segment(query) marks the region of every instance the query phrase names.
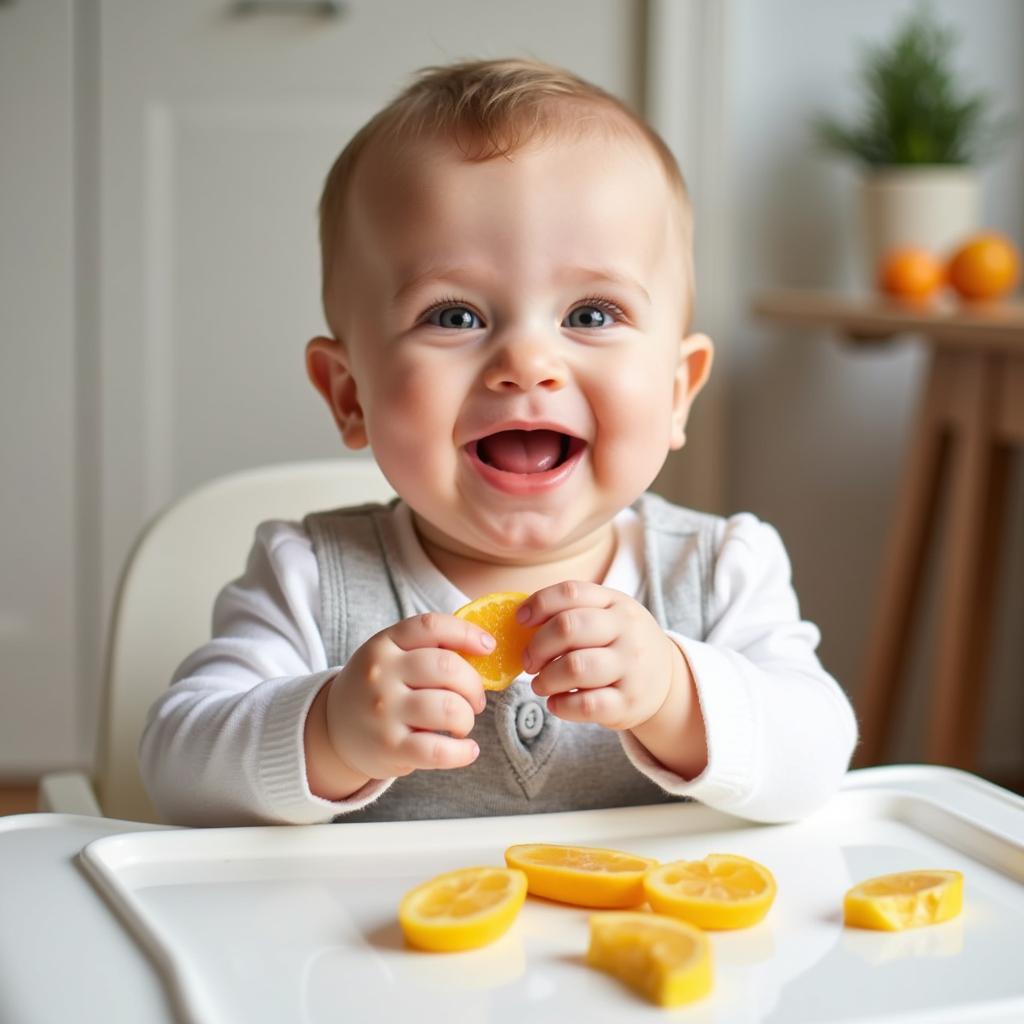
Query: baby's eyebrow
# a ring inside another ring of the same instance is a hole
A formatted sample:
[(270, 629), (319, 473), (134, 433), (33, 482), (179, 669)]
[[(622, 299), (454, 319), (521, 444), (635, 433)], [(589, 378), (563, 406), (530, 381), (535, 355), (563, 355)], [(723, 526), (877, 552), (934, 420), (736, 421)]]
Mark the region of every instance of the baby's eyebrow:
[(450, 281), (456, 284), (464, 282), (468, 285), (488, 276), (469, 267), (452, 265), (454, 266), (431, 266), (403, 278), (393, 297), (393, 302), (398, 302), (415, 290), (433, 281)]
[[(635, 291), (650, 305), (651, 300), (648, 292), (638, 279), (627, 273), (612, 267), (580, 267), (568, 267), (553, 276), (556, 283), (585, 284), (611, 283)], [(474, 283), (489, 275), (465, 266), (435, 266), (419, 271), (404, 279), (394, 294), (393, 301), (398, 302), (410, 293), (432, 281), (443, 281)]]
[(649, 293), (639, 280), (627, 273), (612, 267), (572, 267), (555, 276), (557, 280), (572, 283), (588, 284), (611, 283), (636, 291), (649, 303), (651, 302)]

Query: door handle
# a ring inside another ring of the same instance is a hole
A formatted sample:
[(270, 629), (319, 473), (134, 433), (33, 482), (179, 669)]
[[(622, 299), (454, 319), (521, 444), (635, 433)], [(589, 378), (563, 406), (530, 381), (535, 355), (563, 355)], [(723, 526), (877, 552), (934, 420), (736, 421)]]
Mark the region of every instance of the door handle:
[(246, 15), (262, 13), (303, 13), (331, 17), (338, 17), (344, 13), (346, 5), (345, 0), (235, 0), (231, 7), (231, 14), (236, 15)]

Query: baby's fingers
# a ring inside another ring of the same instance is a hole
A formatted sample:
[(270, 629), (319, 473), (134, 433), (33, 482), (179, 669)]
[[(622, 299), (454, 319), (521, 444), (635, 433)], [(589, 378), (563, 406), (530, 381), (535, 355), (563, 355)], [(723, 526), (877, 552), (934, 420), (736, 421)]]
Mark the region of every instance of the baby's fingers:
[(613, 686), (605, 686), (594, 689), (582, 689), (572, 692), (562, 692), (548, 699), (548, 709), (552, 714), (565, 721), (599, 724), (612, 729), (620, 729), (624, 718), (624, 705), (622, 694)]
[(412, 651), (402, 656), (399, 670), (400, 676), (406, 687), (416, 690), (446, 690), (459, 697), (478, 713), (483, 710), (486, 702), (482, 681), (477, 671), (462, 657), (450, 650), (424, 648)]
[(398, 758), (402, 763), (419, 770), (462, 768), (474, 762), (479, 754), (479, 748), (475, 741), (470, 739), (447, 737), (432, 731), (412, 731), (400, 744), (398, 750)]
[(540, 626), (559, 613), (569, 609), (586, 607), (595, 608), (609, 608), (614, 602), (616, 593), (601, 585), (585, 581), (569, 580), (543, 588), (530, 596), (517, 610), (516, 619), (522, 624)]
[(548, 697), (578, 689), (592, 689), (612, 685), (620, 680), (623, 670), (620, 658), (610, 647), (591, 649), (575, 650), (549, 663), (532, 681), (532, 688), (537, 695)]
[(391, 640), (402, 650), (411, 651), (422, 648), (442, 648), (473, 654), (483, 654), (495, 649), (495, 640), (486, 631), (470, 623), (447, 614), (429, 612), (402, 620), (388, 631)]
[(403, 700), (401, 715), (403, 722), (412, 729), (449, 733), (457, 737), (464, 737), (471, 732), (475, 724), (474, 710), (464, 698), (449, 690), (424, 689), (409, 691)]
[[(593, 648), (605, 648), (612, 644), (621, 633), (621, 624), (612, 610), (589, 607), (576, 607), (558, 613), (538, 628), (524, 652), (524, 666), (528, 672), (538, 672), (558, 659), (563, 661), (582, 649)], [(581, 659), (573, 659), (573, 664)]]

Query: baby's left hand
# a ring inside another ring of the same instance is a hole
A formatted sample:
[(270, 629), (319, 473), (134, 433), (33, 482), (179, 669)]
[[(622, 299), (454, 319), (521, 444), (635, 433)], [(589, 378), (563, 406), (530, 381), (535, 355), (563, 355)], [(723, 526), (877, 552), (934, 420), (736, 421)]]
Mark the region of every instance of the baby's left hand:
[(529, 613), (527, 624), (538, 627), (524, 654), (525, 671), (537, 674), (531, 683), (536, 694), (548, 697), (548, 707), (552, 714), (569, 721), (596, 723), (615, 730), (631, 730), (650, 720), (663, 706), (677, 675), (675, 661), (682, 661), (682, 654), (643, 605), (622, 593), (591, 582), (568, 581), (540, 589), (524, 602), (519, 614)]

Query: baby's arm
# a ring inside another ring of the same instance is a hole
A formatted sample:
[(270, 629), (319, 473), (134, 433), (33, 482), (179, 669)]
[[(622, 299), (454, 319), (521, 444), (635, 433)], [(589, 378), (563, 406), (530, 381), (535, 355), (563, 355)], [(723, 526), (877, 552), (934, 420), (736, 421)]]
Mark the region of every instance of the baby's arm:
[[(349, 776), (339, 777), (339, 766), (321, 755), (307, 777), (308, 721), (316, 699), (322, 709), (339, 670), (328, 666), (319, 623), (318, 573), (309, 538), (301, 529), (286, 523), (267, 523), (259, 528), (244, 576), (223, 589), (214, 607), (213, 639), (191, 654), (176, 671), (173, 683), (151, 707), (140, 749), (140, 769), (151, 797), (165, 821), (182, 824), (217, 825), (268, 822), (317, 823), (362, 806), (382, 794), (391, 780), (371, 780), (361, 757)], [(465, 670), (470, 668), (462, 659), (454, 658)], [(451, 739), (453, 745), (472, 741)]]
[(315, 559), (302, 531), (281, 522), (260, 525), (243, 576), (222, 589), (213, 609), (212, 639), (187, 657), (175, 673), (172, 683), (151, 708), (140, 746), (140, 770), (150, 795), (163, 819), (176, 824), (215, 825), (286, 821), (308, 823), (330, 819), (333, 810), (327, 802), (314, 800), (305, 785), (301, 746), (302, 724), (315, 694), (335, 674), (328, 667), (316, 615), (318, 598)]
[(691, 796), (711, 806), (755, 820), (778, 821), (801, 818), (821, 805), (840, 785), (856, 740), (856, 723), (848, 700), (814, 655), (820, 634), (811, 623), (800, 620), (788, 559), (776, 531), (749, 514), (723, 521), (714, 575), (709, 632), (704, 642), (662, 631), (648, 610), (630, 597), (594, 583), (568, 582), (541, 589), (524, 604), (537, 631), (526, 652), (526, 670), (536, 673), (533, 689), (547, 699), (551, 713), (568, 720), (598, 724), (617, 730), (632, 763), (670, 793)]
[(724, 522), (715, 569), (709, 631), (704, 642), (672, 634), (691, 669), (706, 728), (709, 762), (706, 771), (690, 783), (653, 757), (636, 735), (623, 734), (623, 745), (634, 763), (670, 792), (691, 796), (711, 806), (757, 821), (799, 820), (819, 807), (837, 790), (848, 767), (857, 737), (857, 725), (849, 700), (815, 655), (820, 636), (816, 626), (801, 619), (788, 558), (776, 530), (751, 515), (742, 513)]

